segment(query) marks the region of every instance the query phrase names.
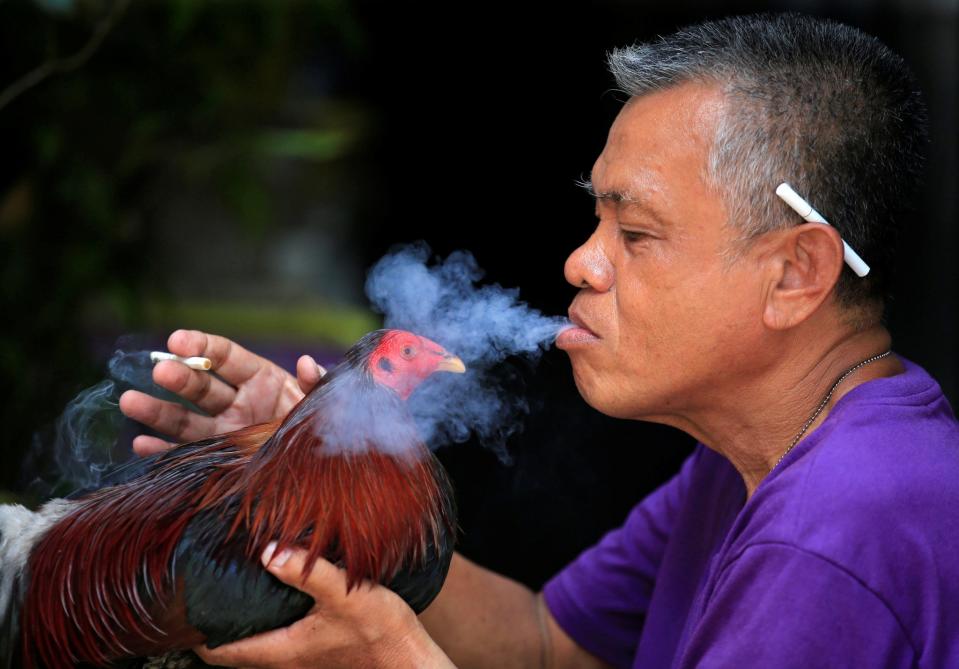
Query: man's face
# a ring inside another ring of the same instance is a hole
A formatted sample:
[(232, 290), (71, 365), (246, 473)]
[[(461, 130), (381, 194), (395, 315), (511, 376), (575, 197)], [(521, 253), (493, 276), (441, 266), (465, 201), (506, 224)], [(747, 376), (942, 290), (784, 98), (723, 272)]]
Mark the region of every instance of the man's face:
[(632, 99), (621, 111), (610, 130), (606, 146), (592, 169), (598, 225), (590, 238), (570, 255), (564, 268), (567, 281), (581, 289), (570, 307), (571, 318), (592, 333), (573, 329), (562, 334), (557, 343), (569, 353), (578, 389), (590, 404), (604, 413), (618, 417), (656, 419), (676, 424), (675, 416), (685, 416), (714, 402), (718, 393), (731, 390), (730, 382), (756, 368), (755, 346), (761, 333), (762, 285), (749, 254), (728, 268), (722, 256), (735, 236), (725, 224), (726, 213), (719, 196), (704, 183), (707, 154), (722, 101), (719, 92), (701, 85), (687, 84)]

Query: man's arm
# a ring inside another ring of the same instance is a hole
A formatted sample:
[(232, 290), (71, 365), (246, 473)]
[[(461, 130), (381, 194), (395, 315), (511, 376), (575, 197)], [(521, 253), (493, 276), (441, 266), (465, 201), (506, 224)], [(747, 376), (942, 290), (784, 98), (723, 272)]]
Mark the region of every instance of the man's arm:
[(559, 626), (549, 612), (541, 595), (510, 579), (479, 566), (456, 553), (453, 559), (448, 578), (436, 600), (421, 614), (420, 618), (427, 631), (459, 668), (481, 668), (540, 667), (554, 669), (569, 667), (604, 667), (608, 666), (578, 646)]
[[(407, 641), (421, 650), (435, 641), (460, 667), (607, 667), (573, 642), (554, 620), (541, 598), (524, 586), (455, 555), (443, 590), (420, 618), (429, 635), (406, 631)], [(180, 405), (167, 402), (136, 391), (128, 391), (121, 399), (122, 412), (181, 443), (282, 416), (318, 381), (324, 371), (305, 355), (298, 361), (296, 379), (271, 362), (252, 353), (224, 338), (197, 331), (178, 330), (169, 337), (168, 349), (179, 356), (208, 356), (225, 384), (206, 372), (194, 371), (175, 361), (161, 362), (153, 369), (155, 383), (191, 401), (210, 415), (201, 416)], [(314, 633), (302, 633), (318, 618), (315, 614), (310, 621), (223, 647), (219, 651), (242, 666), (299, 666), (280, 662), (280, 657), (303, 657), (322, 652), (330, 640), (321, 624)], [(359, 600), (353, 595), (325, 596), (324, 615), (340, 611), (354, 616), (359, 605), (370, 607), (363, 614), (364, 628), (383, 618), (381, 609), (397, 602), (408, 612), (407, 605), (379, 585), (370, 589), (381, 596)], [(165, 449), (171, 445), (157, 438), (142, 436), (135, 443), (136, 451), (144, 454)], [(310, 587), (320, 587), (328, 572), (317, 572)], [(284, 634), (278, 645), (274, 635)], [(306, 585), (299, 579), (290, 585)]]

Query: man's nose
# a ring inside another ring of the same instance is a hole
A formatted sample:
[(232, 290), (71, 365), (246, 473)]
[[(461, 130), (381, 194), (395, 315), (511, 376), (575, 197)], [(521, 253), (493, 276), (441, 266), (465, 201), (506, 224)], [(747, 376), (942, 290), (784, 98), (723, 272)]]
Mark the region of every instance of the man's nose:
[(572, 252), (565, 263), (564, 272), (566, 280), (572, 285), (578, 288), (591, 288), (599, 292), (606, 292), (612, 287), (614, 278), (613, 268), (602, 245), (597, 232), (592, 235), (585, 243)]

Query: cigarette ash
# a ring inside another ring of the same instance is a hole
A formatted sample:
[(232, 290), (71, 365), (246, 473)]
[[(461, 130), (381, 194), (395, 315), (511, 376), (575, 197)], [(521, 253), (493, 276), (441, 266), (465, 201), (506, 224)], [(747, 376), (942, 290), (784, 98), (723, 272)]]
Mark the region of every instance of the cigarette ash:
[(505, 462), (510, 461), (505, 446), (508, 437), (520, 429), (530, 406), (522, 392), (522, 376), (517, 366), (534, 364), (553, 341), (560, 330), (569, 326), (567, 319), (545, 315), (520, 300), (519, 289), (480, 283), (485, 273), (468, 251), (456, 251), (444, 259), (434, 258), (428, 245), (420, 243), (397, 248), (377, 262), (367, 275), (366, 292), (373, 306), (383, 314), (386, 327), (409, 330), (432, 339), (463, 360), (468, 368), (465, 374), (436, 374), (418, 388), (409, 399), (409, 406), (424, 440), (433, 448), (452, 442), (461, 443), (474, 434), (482, 444), (490, 448)]

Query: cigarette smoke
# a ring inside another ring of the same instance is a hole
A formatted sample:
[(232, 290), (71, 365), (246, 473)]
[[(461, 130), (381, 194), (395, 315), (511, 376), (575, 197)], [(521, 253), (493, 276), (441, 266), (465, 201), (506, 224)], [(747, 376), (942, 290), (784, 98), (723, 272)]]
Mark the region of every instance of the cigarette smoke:
[(552, 343), (557, 333), (569, 324), (565, 318), (546, 316), (519, 300), (519, 289), (504, 288), (496, 284), (478, 285), (484, 274), (471, 254), (465, 251), (454, 252), (444, 260), (431, 260), (430, 247), (421, 242), (393, 250), (370, 270), (366, 285), (366, 292), (373, 306), (384, 315), (385, 327), (409, 330), (432, 339), (463, 360), (467, 367), (467, 374), (435, 374), (410, 397), (409, 406), (424, 440), (432, 447), (466, 440), (473, 434), (505, 461), (509, 460), (505, 447), (505, 440), (522, 426), (521, 419), (529, 410), (516, 369), (500, 363), (518, 356), (534, 363)]
[(128, 389), (134, 388), (167, 399), (174, 399), (172, 394), (155, 385), (152, 380), (152, 365), (148, 351), (130, 349), (131, 338), (123, 338), (117, 344), (118, 348), (107, 363), (108, 378), (82, 391), (69, 402), (51, 430), (35, 433), (33, 447), (24, 468), (32, 479), (28, 486), (33, 493), (43, 497), (59, 492), (98, 488), (103, 477), (119, 464), (130, 458), (129, 448), (119, 438), (127, 421), (119, 409), (119, 396)]
[[(534, 363), (560, 330), (569, 325), (565, 318), (546, 316), (519, 300), (519, 291), (494, 284), (479, 285), (484, 274), (471, 254), (460, 250), (444, 260), (432, 259), (429, 247), (423, 242), (396, 249), (376, 263), (369, 273), (365, 289), (374, 308), (383, 314), (385, 327), (409, 330), (434, 340), (466, 362), (466, 374), (436, 374), (418, 388), (407, 403), (422, 439), (432, 447), (464, 442), (473, 434), (505, 462), (510, 461), (504, 445), (509, 436), (519, 430), (529, 407), (522, 390), (522, 379), (514, 363), (519, 358)], [(52, 439), (35, 439), (32, 467), (52, 453), (56, 472), (46, 472), (30, 486), (47, 493), (65, 485), (81, 489), (94, 489), (117, 464), (129, 459), (129, 450), (117, 444), (125, 419), (119, 410), (119, 396), (130, 387), (200, 410), (153, 383), (149, 351), (133, 350), (125, 340), (107, 364), (109, 378), (87, 389), (74, 398), (57, 421)], [(358, 434), (388, 452), (410, 442), (410, 436), (397, 433), (398, 426), (380, 415), (366, 415), (370, 407), (342, 407), (351, 418), (337, 427), (345, 433), (324, 431), (329, 444), (356, 444)]]
[(129, 352), (117, 349), (107, 364), (109, 378), (83, 391), (69, 403), (57, 422), (54, 452), (65, 478), (80, 488), (96, 487), (102, 476), (119, 462), (126, 459), (129, 453), (116, 453), (118, 437), (124, 418), (119, 410), (119, 395), (129, 387), (153, 388), (149, 353), (142, 351)]

